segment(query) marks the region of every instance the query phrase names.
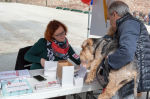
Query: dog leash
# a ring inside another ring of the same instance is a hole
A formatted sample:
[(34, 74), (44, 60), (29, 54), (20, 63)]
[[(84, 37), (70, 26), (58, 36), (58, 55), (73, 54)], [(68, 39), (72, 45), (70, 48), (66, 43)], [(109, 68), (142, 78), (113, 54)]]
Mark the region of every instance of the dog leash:
[[(98, 67), (96, 71), (96, 76), (97, 80), (102, 87), (105, 88), (109, 81), (108, 78), (109, 74), (109, 70), (105, 68), (107, 67), (103, 66), (106, 65), (104, 63), (105, 59), (103, 59), (101, 63)], [(100, 77), (102, 78), (99, 78)]]

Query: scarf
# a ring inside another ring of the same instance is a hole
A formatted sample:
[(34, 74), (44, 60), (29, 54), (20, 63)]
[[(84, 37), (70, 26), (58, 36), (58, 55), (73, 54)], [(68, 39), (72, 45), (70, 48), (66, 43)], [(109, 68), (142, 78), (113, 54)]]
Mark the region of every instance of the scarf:
[(54, 60), (55, 58), (55, 56), (66, 60), (68, 57), (68, 51), (70, 47), (70, 46), (67, 39), (63, 42), (59, 42), (55, 40), (54, 40), (51, 42), (47, 41), (47, 48), (48, 52), (47, 56), (49, 60)]

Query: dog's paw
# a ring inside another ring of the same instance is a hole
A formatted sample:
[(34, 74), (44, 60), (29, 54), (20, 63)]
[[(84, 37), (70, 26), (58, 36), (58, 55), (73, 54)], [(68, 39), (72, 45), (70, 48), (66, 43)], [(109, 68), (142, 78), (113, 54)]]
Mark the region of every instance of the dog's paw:
[(105, 95), (104, 97), (104, 95), (100, 95), (99, 94), (98, 99), (111, 99), (109, 97)]

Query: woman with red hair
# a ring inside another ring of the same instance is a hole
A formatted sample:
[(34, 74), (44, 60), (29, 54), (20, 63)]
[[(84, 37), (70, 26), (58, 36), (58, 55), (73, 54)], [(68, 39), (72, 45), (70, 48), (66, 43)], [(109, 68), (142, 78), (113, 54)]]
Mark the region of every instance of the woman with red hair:
[(71, 46), (68, 42), (67, 37), (66, 39), (67, 31), (67, 27), (62, 23), (56, 20), (51, 20), (47, 26), (44, 36), (44, 38), (40, 38), (33, 46), (25, 55), (24, 59), (32, 63), (32, 66), (30, 67), (31, 71), (33, 69), (42, 69), (44, 66), (45, 61), (52, 61), (67, 60), (68, 58), (72, 60), (75, 64), (79, 65), (80, 63), (80, 59), (78, 55), (76, 54)]

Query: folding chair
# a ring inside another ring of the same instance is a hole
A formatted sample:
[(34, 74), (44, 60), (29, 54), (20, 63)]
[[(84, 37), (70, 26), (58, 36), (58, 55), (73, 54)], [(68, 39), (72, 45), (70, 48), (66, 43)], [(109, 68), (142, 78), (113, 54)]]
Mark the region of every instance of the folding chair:
[(25, 53), (33, 46), (26, 46), (28, 47), (20, 48), (19, 50), (16, 61), (15, 70), (21, 70), (26, 69), (30, 69), (31, 63), (25, 60), (24, 61), (24, 57)]
[(147, 91), (146, 95), (146, 99), (149, 99), (149, 91)]

